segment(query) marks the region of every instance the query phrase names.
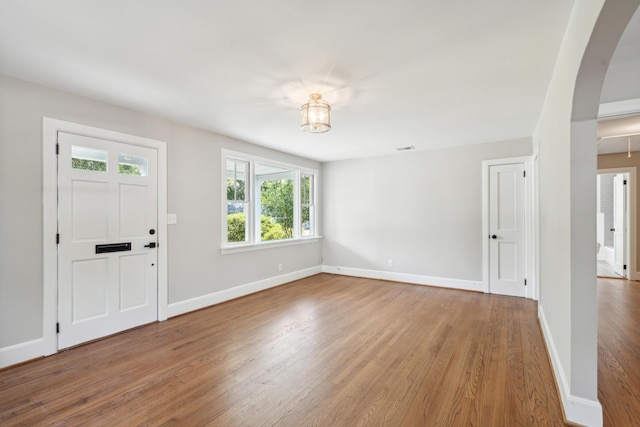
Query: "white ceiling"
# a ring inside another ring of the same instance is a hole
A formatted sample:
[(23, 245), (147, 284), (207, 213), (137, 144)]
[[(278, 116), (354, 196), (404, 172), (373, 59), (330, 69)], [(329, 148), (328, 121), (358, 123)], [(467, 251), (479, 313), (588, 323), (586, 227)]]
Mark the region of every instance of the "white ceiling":
[[(632, 152), (640, 151), (640, 114), (637, 114), (640, 110), (640, 9), (638, 9), (628, 25), (617, 47), (605, 78), (601, 100), (608, 105), (624, 104), (631, 111), (636, 111), (635, 115), (627, 115), (620, 117), (606, 118), (598, 123), (598, 137), (597, 150), (598, 154), (626, 153), (629, 149), (629, 144)], [(628, 135), (637, 134), (630, 137), (626, 136), (614, 137), (618, 135)], [(601, 104), (601, 113), (603, 105)]]
[[(480, 2), (464, 0), (362, 0), (311, 2), (288, 0), (256, 1), (169, 0), (0, 0), (0, 73), (159, 116), (320, 161), (393, 153), (397, 147), (413, 145), (418, 150), (531, 136), (536, 122), (574, 0), (487, 0)], [(299, 130), (299, 108), (311, 92), (320, 92), (332, 104), (332, 130), (325, 134), (305, 134)]]
[(601, 120), (598, 124), (598, 133), (597, 150), (598, 154), (604, 154), (625, 153), (629, 150), (633, 152), (640, 151), (640, 115), (633, 115), (631, 116), (621, 117), (605, 120)]

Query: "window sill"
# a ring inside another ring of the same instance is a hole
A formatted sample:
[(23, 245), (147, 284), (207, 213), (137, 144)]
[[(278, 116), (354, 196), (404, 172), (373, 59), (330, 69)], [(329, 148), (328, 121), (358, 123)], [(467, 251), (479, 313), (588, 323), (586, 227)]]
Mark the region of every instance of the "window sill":
[(227, 254), (259, 250), (281, 247), (304, 244), (317, 242), (323, 238), (322, 236), (312, 236), (314, 237), (309, 237), (276, 241), (260, 242), (258, 243), (233, 245), (221, 247), (221, 254)]

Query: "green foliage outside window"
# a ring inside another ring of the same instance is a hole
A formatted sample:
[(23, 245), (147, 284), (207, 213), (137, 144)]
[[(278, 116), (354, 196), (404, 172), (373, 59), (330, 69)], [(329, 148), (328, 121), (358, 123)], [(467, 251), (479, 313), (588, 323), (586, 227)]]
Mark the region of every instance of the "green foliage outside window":
[(294, 184), (292, 179), (284, 179), (278, 180), (264, 181), (261, 186), (261, 207), (263, 216), (265, 215), (281, 226), (284, 233), (285, 238), (293, 238), (293, 227), (294, 217), (293, 213), (294, 203)]
[(232, 178), (227, 178), (227, 201), (238, 200), (245, 200), (245, 180), (236, 180)]
[[(245, 213), (234, 213), (228, 215), (228, 237), (227, 239), (229, 243), (245, 242), (245, 232), (246, 217)], [(282, 226), (263, 214), (261, 217), (261, 241), (276, 240), (280, 240), (286, 238), (285, 232), (283, 231)]]
[(125, 164), (119, 164), (119, 173), (121, 174), (132, 175), (141, 176), (142, 174), (137, 165)]
[[(107, 164), (105, 161), (74, 158), (72, 158), (72, 168), (77, 169), (95, 171), (102, 172), (106, 172)], [(121, 174), (141, 176), (141, 171), (137, 165), (125, 164), (119, 164), (119, 173)]]
[(72, 168), (75, 169), (89, 170), (92, 171), (106, 172), (107, 165), (105, 161), (91, 160), (86, 159), (72, 158)]

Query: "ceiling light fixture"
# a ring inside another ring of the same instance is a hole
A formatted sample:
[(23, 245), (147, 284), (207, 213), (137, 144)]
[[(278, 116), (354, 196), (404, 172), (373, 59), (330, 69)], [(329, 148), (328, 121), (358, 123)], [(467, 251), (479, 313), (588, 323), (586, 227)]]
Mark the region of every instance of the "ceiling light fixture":
[(331, 107), (327, 102), (321, 99), (323, 95), (319, 94), (311, 94), (308, 103), (301, 106), (301, 129), (306, 132), (317, 133), (323, 133), (328, 131), (331, 129), (330, 118)]

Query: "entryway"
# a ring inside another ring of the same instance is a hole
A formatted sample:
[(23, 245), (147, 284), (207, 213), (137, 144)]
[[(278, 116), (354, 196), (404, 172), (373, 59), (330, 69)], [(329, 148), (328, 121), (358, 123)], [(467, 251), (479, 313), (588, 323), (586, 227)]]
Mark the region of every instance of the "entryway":
[(128, 329), (157, 320), (157, 233), (157, 151), (153, 149), (67, 133), (58, 132), (58, 321), (59, 325), (58, 346), (61, 349)]
[(166, 207), (166, 146), (163, 142), (52, 119), (43, 120), (43, 182), (55, 184), (45, 189), (43, 203), (45, 221), (43, 225), (44, 235), (45, 282), (43, 326), (48, 355), (59, 350), (158, 320), (166, 319), (167, 296)]
[(597, 264), (597, 276), (604, 277), (634, 279), (632, 258), (633, 256), (631, 232), (632, 227), (631, 218), (635, 213), (631, 201), (631, 187), (634, 187), (635, 175), (632, 170), (620, 169), (599, 170), (597, 177), (597, 201), (596, 222), (597, 232), (596, 236)]

